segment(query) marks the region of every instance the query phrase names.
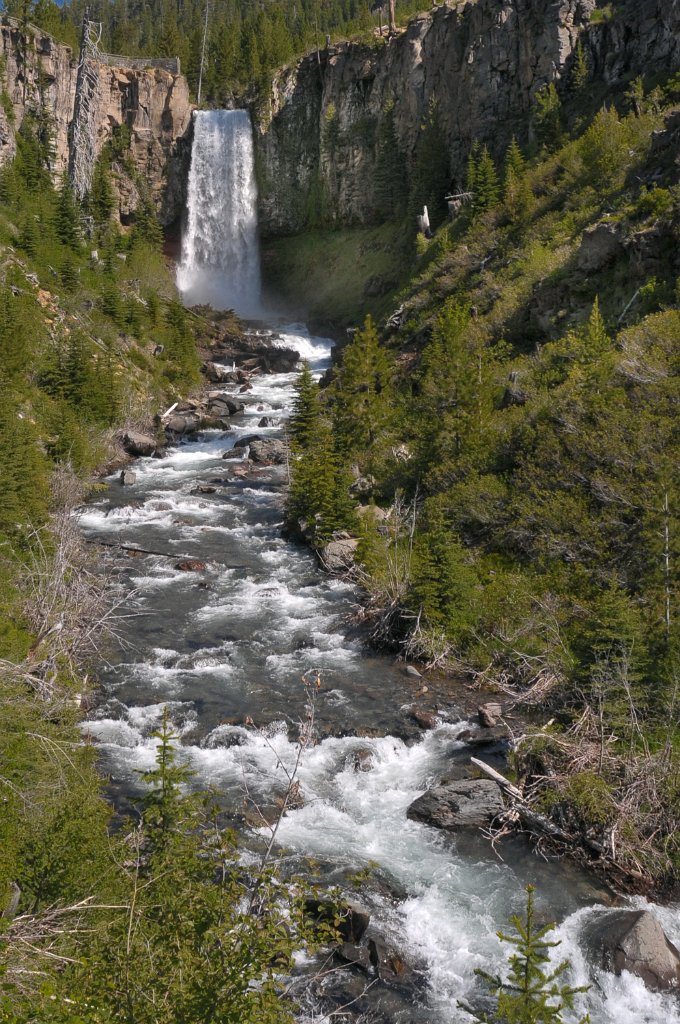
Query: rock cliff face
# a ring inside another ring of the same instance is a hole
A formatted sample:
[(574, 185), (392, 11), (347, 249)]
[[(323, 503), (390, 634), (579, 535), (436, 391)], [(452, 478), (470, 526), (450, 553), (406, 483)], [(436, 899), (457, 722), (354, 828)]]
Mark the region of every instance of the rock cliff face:
[(377, 132), (387, 104), (393, 104), (395, 130), (407, 164), (413, 160), (421, 124), (431, 99), (436, 98), (441, 126), (448, 147), (452, 182), (462, 183), (468, 153), (474, 139), (486, 144), (499, 157), (514, 133), (524, 142), (535, 92), (548, 82), (558, 82), (569, 69), (580, 37), (595, 77), (610, 85), (635, 74), (667, 70), (680, 63), (680, 0), (618, 0), (612, 20), (590, 24), (596, 0), (478, 0), (454, 6), (447, 4), (415, 19), (402, 34), (388, 42), (376, 40), (375, 46), (343, 44), (312, 55), (275, 75), (268, 105), (255, 112), (257, 161), (260, 187), (261, 225), (264, 235), (296, 233), (308, 223), (311, 210), (322, 202), (327, 219), (338, 224), (367, 223), (374, 217)]
[[(119, 67), (102, 64), (99, 68), (99, 99), (97, 115), (97, 151), (101, 149), (117, 126), (126, 125), (131, 130), (130, 157), (141, 177), (150, 186), (163, 223), (168, 224), (181, 216), (190, 146), (192, 108), (185, 77), (159, 68)], [(16, 134), (28, 110), (44, 109), (52, 118), (54, 137), (54, 175), (56, 180), (68, 165), (68, 128), (73, 111), (76, 82), (76, 58), (71, 49), (36, 29), (29, 29), (25, 36), (15, 21), (4, 17), (0, 23), (0, 53), (4, 66), (0, 112), (0, 166), (15, 155)], [(124, 223), (131, 217), (138, 199), (134, 179), (121, 172), (117, 176), (121, 219)]]

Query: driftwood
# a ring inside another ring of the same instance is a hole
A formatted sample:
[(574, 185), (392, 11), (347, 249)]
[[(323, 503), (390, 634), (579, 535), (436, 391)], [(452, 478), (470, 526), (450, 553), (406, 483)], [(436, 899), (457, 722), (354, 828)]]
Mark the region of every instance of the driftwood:
[(523, 793), (503, 775), (495, 769), (478, 759), (471, 756), (471, 763), (499, 785), (504, 792), (516, 802), (512, 807), (512, 811), (526, 827), (535, 832), (540, 832), (552, 838), (570, 843), (574, 843), (574, 837), (567, 834), (546, 817), (531, 809), (527, 805)]
[(473, 765), (493, 780), (509, 795), (515, 799), (521, 801), (525, 801), (521, 791), (499, 772), (485, 763), (475, 757), (471, 757), (470, 760)]
[[(195, 556), (172, 552), (143, 548), (136, 545), (121, 544), (117, 542), (109, 542), (92, 538), (86, 538), (87, 543), (96, 545), (102, 547), (144, 555), (151, 555), (171, 559), (178, 561), (186, 560), (195, 561)], [(220, 565), (226, 568), (244, 571), (249, 567), (243, 565), (228, 564), (211, 559), (214, 564)]]

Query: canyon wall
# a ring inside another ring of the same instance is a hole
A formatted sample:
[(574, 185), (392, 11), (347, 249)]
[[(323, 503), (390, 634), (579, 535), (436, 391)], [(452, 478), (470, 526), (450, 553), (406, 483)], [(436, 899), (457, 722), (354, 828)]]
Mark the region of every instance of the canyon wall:
[[(129, 66), (119, 66), (100, 64), (97, 117), (97, 152), (110, 139), (116, 127), (126, 125), (130, 132), (129, 156), (137, 174), (129, 175), (121, 164), (115, 171), (121, 221), (125, 222), (132, 217), (138, 198), (135, 177), (139, 176), (150, 188), (163, 223), (168, 224), (179, 218), (183, 207), (189, 155), (192, 107), (185, 77), (157, 67), (140, 67), (140, 61), (131, 61)], [(0, 57), (2, 61), (0, 117), (0, 166), (13, 157), (16, 146), (16, 133), (28, 111), (37, 110), (46, 111), (52, 122), (54, 159), (52, 170), (57, 181), (68, 165), (68, 127), (72, 117), (76, 83), (77, 55), (45, 33), (30, 27), (24, 32), (15, 20), (5, 17), (0, 22)]]
[(255, 112), (257, 165), (260, 190), (260, 222), (264, 235), (295, 233), (307, 226), (322, 202), (326, 221), (332, 224), (370, 223), (375, 217), (375, 179), (378, 130), (386, 108), (392, 105), (396, 132), (407, 166), (413, 161), (421, 126), (432, 99), (437, 101), (440, 126), (448, 149), (452, 186), (463, 182), (467, 157), (474, 139), (487, 144), (495, 157), (500, 157), (513, 134), (526, 143), (536, 91), (547, 83), (564, 81), (580, 38), (595, 81), (609, 87), (639, 73), (652, 74), (674, 68), (680, 63), (680, 0), (617, 0), (610, 18), (599, 13), (591, 22), (596, 0), (478, 0), (441, 6), (412, 20), (404, 32), (389, 41), (376, 39), (374, 45), (341, 44), (313, 54), (275, 74), (269, 98)]

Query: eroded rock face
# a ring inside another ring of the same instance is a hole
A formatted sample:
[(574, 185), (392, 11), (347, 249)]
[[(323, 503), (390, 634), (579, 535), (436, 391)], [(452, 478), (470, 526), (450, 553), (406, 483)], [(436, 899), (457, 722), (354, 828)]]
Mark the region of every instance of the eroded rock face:
[(586, 925), (583, 935), (585, 942), (600, 960), (604, 968), (618, 975), (625, 970), (641, 978), (647, 987), (655, 991), (680, 988), (680, 953), (667, 937), (655, 916), (648, 911), (616, 910), (597, 917)]
[[(97, 114), (97, 152), (110, 139), (115, 128), (125, 124), (130, 130), (131, 138), (129, 155), (143, 179), (148, 183), (162, 223), (169, 224), (179, 217), (183, 207), (190, 150), (192, 104), (189, 99), (188, 85), (184, 77), (159, 68), (116, 67), (102, 64), (99, 69), (99, 106)], [(12, 104), (13, 119), (0, 104), (0, 166), (13, 158), (16, 150), (16, 134), (26, 113), (41, 100), (54, 120), (54, 178), (56, 182), (68, 166), (68, 126), (73, 114), (77, 69), (77, 56), (68, 46), (58, 43), (45, 32), (28, 30), (25, 59), (23, 55), (23, 35), (14, 19), (3, 17), (0, 21), (0, 55), (6, 64), (5, 87)], [(114, 181), (117, 187), (121, 221), (132, 221), (139, 198), (136, 187), (122, 167), (114, 167)]]
[(452, 185), (463, 184), (468, 153), (474, 140), (487, 144), (495, 157), (500, 158), (513, 135), (526, 144), (529, 117), (537, 91), (547, 83), (560, 81), (569, 71), (577, 41), (581, 40), (594, 76), (612, 85), (638, 73), (671, 69), (680, 60), (680, 4), (664, 0), (618, 3), (613, 20), (592, 26), (588, 22), (596, 0), (477, 0), (472, 4), (444, 5), (414, 19), (402, 35), (376, 47), (344, 43), (320, 52), (320, 67), (315, 53), (274, 75), (269, 101), (255, 115), (255, 136), (259, 171), (261, 231), (266, 235), (294, 233), (304, 228), (315, 200), (322, 192), (329, 220), (342, 224), (369, 223), (376, 218), (376, 163), (380, 127), (387, 104), (393, 104), (395, 131), (407, 165), (412, 163), (422, 121), (433, 98), (437, 99), (441, 126), (449, 153)]

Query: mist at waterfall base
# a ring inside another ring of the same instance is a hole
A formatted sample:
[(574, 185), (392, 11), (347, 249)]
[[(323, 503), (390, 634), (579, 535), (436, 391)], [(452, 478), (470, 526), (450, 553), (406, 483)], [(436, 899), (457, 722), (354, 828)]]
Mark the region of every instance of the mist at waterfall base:
[(257, 190), (254, 171), (254, 152), (251, 121), (248, 112), (243, 110), (197, 111), (194, 117), (194, 134), (188, 186), (186, 226), (183, 232), (181, 261), (177, 273), (177, 284), (185, 306), (208, 305), (217, 310), (233, 309), (243, 317), (258, 317), (262, 312), (257, 216)]

